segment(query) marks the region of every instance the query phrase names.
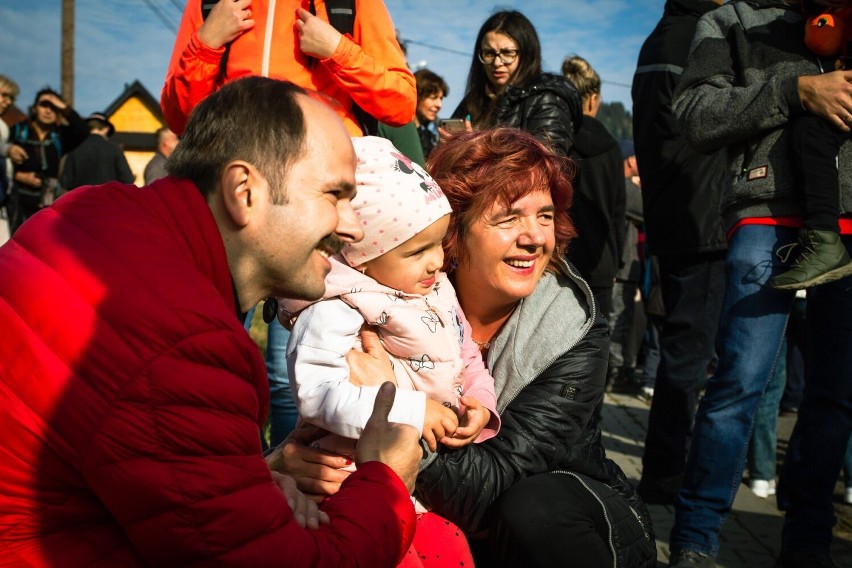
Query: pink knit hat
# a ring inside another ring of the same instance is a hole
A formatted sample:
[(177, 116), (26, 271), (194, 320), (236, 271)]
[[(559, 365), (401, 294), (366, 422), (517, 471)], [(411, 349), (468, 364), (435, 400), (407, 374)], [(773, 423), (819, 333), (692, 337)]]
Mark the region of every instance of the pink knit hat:
[(365, 235), (361, 242), (346, 245), (341, 252), (348, 264), (354, 267), (380, 256), (402, 244), (451, 211), (450, 204), (438, 184), (418, 165), (402, 154), (387, 139), (376, 137), (360, 137), (352, 139), (357, 158), (356, 177), (357, 194), (353, 202), (353, 207), (362, 225)]

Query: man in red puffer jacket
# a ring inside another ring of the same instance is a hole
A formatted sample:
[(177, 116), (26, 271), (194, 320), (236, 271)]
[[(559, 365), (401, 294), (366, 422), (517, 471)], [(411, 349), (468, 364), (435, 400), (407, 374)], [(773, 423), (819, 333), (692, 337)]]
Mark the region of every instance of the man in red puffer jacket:
[(244, 330), (239, 316), (263, 298), (282, 295), (315, 300), (323, 294), (329, 255), (363, 236), (349, 201), (354, 194), (355, 155), (343, 124), (333, 111), (292, 84), (251, 77), (229, 83), (197, 107), (168, 166), (172, 175), (140, 189), (116, 183), (77, 189), (30, 218), (0, 251), (0, 409), (0, 565), (46, 566), (216, 565), (221, 566), (396, 566), (411, 543), (416, 517), (409, 497), (421, 453), (415, 428), (386, 422), (394, 394), (385, 384), (357, 450), (358, 469), (318, 511), (286, 476), (271, 472), (262, 456), (258, 431), (269, 403), (266, 371), (259, 351)]

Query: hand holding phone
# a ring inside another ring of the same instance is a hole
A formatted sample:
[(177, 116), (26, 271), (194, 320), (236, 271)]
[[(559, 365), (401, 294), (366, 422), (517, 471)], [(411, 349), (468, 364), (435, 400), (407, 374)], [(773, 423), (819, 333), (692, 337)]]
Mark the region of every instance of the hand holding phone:
[(451, 134), (461, 133), (465, 131), (465, 123), (463, 119), (442, 119), (439, 126)]

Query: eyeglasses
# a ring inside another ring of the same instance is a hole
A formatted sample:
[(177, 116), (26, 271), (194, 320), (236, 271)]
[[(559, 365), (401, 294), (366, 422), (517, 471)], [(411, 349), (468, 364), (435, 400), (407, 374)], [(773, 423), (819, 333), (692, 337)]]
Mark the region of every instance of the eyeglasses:
[(485, 64), (492, 64), (498, 56), (503, 64), (508, 65), (512, 64), (518, 56), (519, 50), (517, 49), (502, 49), (498, 52), (488, 49), (481, 49), (477, 54), (480, 61)]
[(16, 100), (16, 96), (14, 94), (7, 92), (0, 92), (0, 97), (8, 99), (13, 102)]

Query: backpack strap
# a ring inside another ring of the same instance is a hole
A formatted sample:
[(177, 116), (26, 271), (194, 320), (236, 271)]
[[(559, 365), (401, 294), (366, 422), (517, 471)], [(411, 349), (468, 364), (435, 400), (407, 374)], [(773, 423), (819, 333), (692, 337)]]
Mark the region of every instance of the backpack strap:
[[(354, 28), (355, 12), (355, 5), (354, 0), (326, 0), (326, 5), (329, 22), (336, 30), (342, 34), (352, 34)], [(310, 3), (313, 8), (313, 0)]]
[[(330, 24), (340, 33), (344, 35), (348, 34), (353, 36), (354, 25), (356, 14), (355, 0), (325, 0), (326, 8)], [(353, 113), (357, 121), (361, 127), (364, 135), (376, 135), (379, 121), (353, 102)], [(311, 14), (316, 15), (316, 10), (314, 0), (310, 0), (309, 5), (309, 10)], [(307, 67), (311, 68), (315, 62), (314, 58), (309, 58)]]
[(10, 139), (19, 145), (22, 141), (26, 141), (28, 134), (28, 121), (23, 121), (13, 125), (11, 132)]

